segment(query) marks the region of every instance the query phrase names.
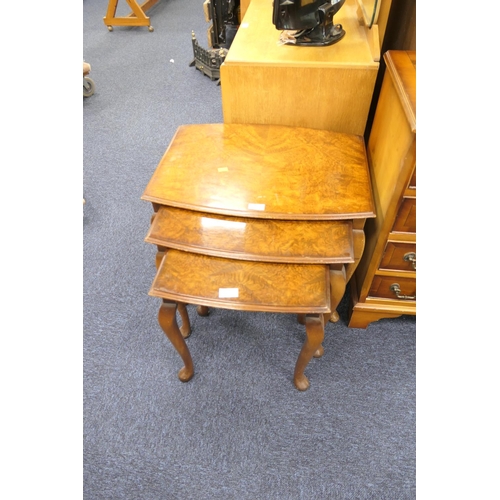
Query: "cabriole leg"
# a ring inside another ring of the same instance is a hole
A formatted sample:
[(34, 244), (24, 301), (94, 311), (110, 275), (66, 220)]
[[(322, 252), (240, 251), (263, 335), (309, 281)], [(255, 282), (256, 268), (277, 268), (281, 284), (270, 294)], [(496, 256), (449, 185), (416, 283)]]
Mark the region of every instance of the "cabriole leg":
[(177, 308), (179, 312), (181, 317), (182, 323), (180, 327), (180, 331), (184, 339), (189, 337), (191, 333), (191, 329), (190, 322), (186, 306), (186, 304), (182, 303), (178, 303), (178, 308)]
[(324, 326), (322, 317), (319, 315), (311, 315), (307, 314), (305, 319), (306, 327), (306, 338), (296, 363), (294, 375), (294, 383), (297, 389), (302, 391), (307, 390), (310, 384), (308, 379), (304, 374), (304, 370), (313, 356), (313, 355), (319, 348), (324, 338)]
[(331, 302), (330, 307), (332, 311), (329, 320), (331, 322), (336, 322), (339, 320), (339, 316), (337, 310), (336, 310), (344, 295), (346, 286), (346, 275), (344, 265), (332, 265), (330, 268), (330, 286)]
[(206, 306), (199, 305), (198, 307), (197, 305), (197, 312), (199, 316), (208, 316), (209, 312), (209, 308)]
[(178, 376), (181, 381), (186, 382), (190, 380), (194, 374), (194, 369), (192, 359), (188, 348), (177, 324), (176, 315), (177, 304), (163, 299), (159, 310), (158, 319), (160, 326), (170, 341), (181, 357), (185, 365), (178, 373)]
[(358, 265), (364, 250), (365, 244), (365, 234), (363, 230), (353, 230), (354, 263), (346, 264), (346, 284), (350, 280), (356, 269)]
[[(314, 352), (313, 357), (317, 358), (322, 357), (324, 353), (324, 349), (322, 345), (320, 345), (318, 349)], [(306, 314), (300, 312), (297, 316), (298, 322), (303, 325), (307, 324), (306, 323)], [(330, 313), (325, 313), (322, 315), (323, 323), (323, 327), (330, 318)]]

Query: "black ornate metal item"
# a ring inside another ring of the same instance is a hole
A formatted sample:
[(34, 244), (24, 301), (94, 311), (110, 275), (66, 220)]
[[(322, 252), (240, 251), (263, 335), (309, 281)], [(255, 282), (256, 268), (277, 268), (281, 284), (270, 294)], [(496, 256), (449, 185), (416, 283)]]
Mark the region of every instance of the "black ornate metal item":
[(217, 80), (217, 84), (220, 85), (220, 66), (224, 61), (230, 46), (235, 36), (240, 23), (240, 0), (207, 0), (203, 3), (206, 21), (212, 23), (208, 31), (208, 39), (209, 49), (205, 49), (199, 45), (194, 32), (192, 32), (192, 39), (194, 59), (190, 64), (213, 80)]
[(212, 80), (217, 80), (217, 84), (220, 85), (220, 66), (224, 61), (227, 54), (228, 50), (224, 48), (210, 49), (205, 49), (199, 45), (194, 32), (192, 32), (192, 42), (194, 55), (194, 59), (190, 64), (190, 66), (195, 66), (200, 71)]
[(345, 2), (345, 0), (333, 0), (329, 1), (321, 0), (273, 0), (273, 23), (278, 30), (294, 30), (295, 32), (287, 36), (284, 43), (289, 44), (309, 46), (325, 46), (333, 44), (341, 40), (345, 36), (345, 31), (340, 24), (334, 24), (333, 19), (334, 15), (338, 12)]

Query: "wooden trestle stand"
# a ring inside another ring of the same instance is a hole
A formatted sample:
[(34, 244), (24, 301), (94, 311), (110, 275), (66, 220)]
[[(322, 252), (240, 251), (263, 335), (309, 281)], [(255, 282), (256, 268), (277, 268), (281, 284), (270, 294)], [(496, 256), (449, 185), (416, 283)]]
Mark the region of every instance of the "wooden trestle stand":
[(150, 23), (150, 18), (145, 15), (146, 11), (158, 3), (159, 0), (146, 0), (143, 4), (139, 5), (136, 0), (126, 0), (132, 11), (128, 16), (122, 17), (115, 17), (118, 3), (119, 0), (109, 0), (107, 12), (103, 20), (109, 31), (113, 31), (113, 26), (147, 26), (149, 31), (153, 33), (154, 29)]

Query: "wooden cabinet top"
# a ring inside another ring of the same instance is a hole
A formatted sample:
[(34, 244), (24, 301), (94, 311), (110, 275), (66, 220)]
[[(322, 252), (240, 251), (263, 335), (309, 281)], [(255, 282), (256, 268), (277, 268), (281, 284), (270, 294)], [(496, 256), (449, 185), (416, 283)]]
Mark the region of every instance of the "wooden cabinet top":
[(363, 138), (359, 136), (306, 128), (271, 125), (233, 124), (198, 124), (180, 126), (143, 193), (142, 199), (158, 204), (218, 214), (271, 219), (316, 220), (336, 220), (375, 217), (370, 176)]
[[(324, 67), (334, 67), (378, 70), (379, 63), (374, 61), (366, 36), (364, 28), (359, 24), (357, 16), (357, 0), (347, 0), (334, 17), (334, 22), (342, 25), (346, 33), (342, 40), (330, 46), (314, 47), (283, 45), (279, 43), (281, 31), (277, 29), (272, 22), (273, 5), (271, 0), (252, 0), (248, 8), (225, 60), (224, 65), (236, 63), (281, 66)], [(289, 82), (290, 87), (297, 86), (307, 91), (307, 81)]]
[(393, 81), (411, 128), (413, 132), (416, 132), (416, 51), (403, 51), (389, 50), (384, 55), (384, 59), (386, 63), (387, 69)]

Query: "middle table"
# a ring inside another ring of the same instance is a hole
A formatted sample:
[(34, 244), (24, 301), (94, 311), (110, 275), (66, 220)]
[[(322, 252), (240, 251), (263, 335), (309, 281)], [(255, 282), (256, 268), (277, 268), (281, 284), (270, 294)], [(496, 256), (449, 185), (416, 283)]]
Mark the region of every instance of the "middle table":
[[(158, 270), (149, 294), (163, 299), (158, 321), (186, 364), (179, 373), (180, 380), (189, 380), (194, 374), (192, 361), (184, 338), (191, 333), (185, 303), (198, 304), (198, 314), (205, 315), (210, 307), (258, 311), (297, 313), (300, 321), (306, 325), (307, 337), (295, 367), (294, 382), (297, 388), (303, 390), (310, 386), (304, 370), (313, 355), (321, 356), (325, 320), (338, 320), (336, 309), (364, 249), (363, 225), (367, 217), (374, 217), (373, 199), (363, 137), (329, 131), (268, 125), (228, 124), (202, 124), (180, 126), (142, 195), (142, 199), (152, 202), (155, 212), (145, 241), (158, 246), (156, 265)], [(184, 325), (179, 329), (175, 315), (178, 308)]]

